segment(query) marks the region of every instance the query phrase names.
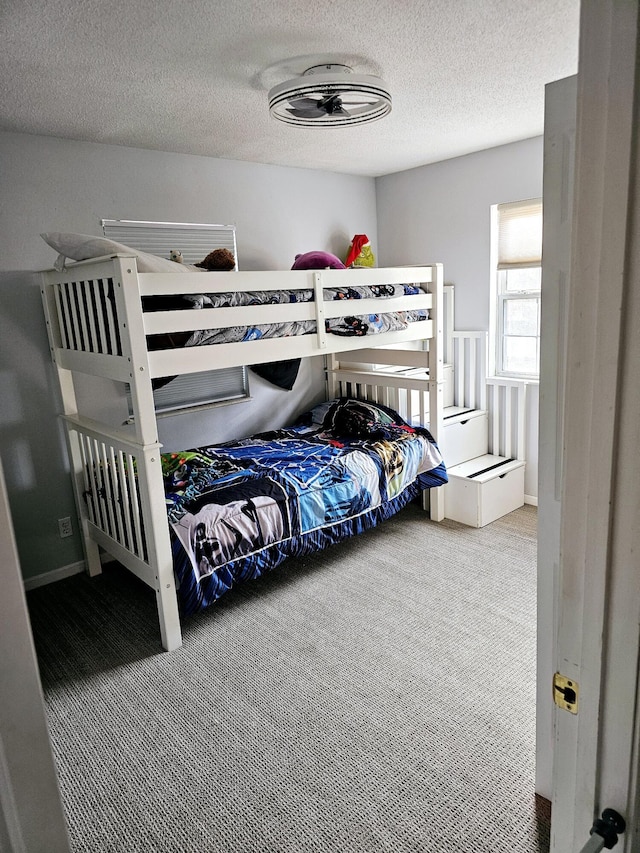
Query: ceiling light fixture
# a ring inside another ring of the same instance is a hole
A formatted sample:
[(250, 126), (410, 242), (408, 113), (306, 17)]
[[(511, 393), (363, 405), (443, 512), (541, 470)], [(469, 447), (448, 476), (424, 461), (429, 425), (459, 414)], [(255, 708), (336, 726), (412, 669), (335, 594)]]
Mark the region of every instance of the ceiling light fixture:
[(377, 120), (390, 113), (392, 104), (391, 96), (384, 82), (376, 76), (354, 74), (351, 67), (340, 64), (325, 64), (310, 67), (300, 76), (274, 86), (268, 93), (270, 114), (277, 120), (293, 125), (310, 127), (317, 126), (352, 126)]

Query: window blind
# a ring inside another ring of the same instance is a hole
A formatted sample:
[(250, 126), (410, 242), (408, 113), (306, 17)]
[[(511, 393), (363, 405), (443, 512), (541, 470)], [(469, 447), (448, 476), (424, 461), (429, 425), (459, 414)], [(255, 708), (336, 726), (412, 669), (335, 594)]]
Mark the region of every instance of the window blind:
[[(226, 225), (160, 222), (129, 220), (110, 220), (101, 220), (104, 236), (137, 250), (168, 258), (172, 249), (180, 250), (185, 263), (193, 264), (201, 261), (215, 248), (227, 248), (234, 256), (238, 270), (235, 226)], [(154, 390), (155, 409), (158, 415), (167, 415), (249, 398), (248, 371), (245, 366), (239, 366), (178, 376), (162, 387)], [(129, 389), (127, 395), (130, 416), (133, 412)]]
[(182, 252), (184, 262), (192, 264), (200, 262), (213, 250), (219, 248), (227, 248), (234, 256), (238, 270), (235, 226), (229, 225), (159, 222), (125, 220), (111, 220), (103, 219), (102, 224), (104, 236), (135, 249), (153, 254), (168, 259), (171, 250), (178, 250)]
[(506, 203), (497, 205), (498, 215), (498, 269), (510, 269), (537, 265), (541, 264), (542, 250), (542, 201), (538, 199)]
[[(236, 367), (177, 376), (169, 383), (154, 391), (155, 410), (158, 416), (176, 414), (182, 410), (208, 407), (225, 402), (243, 399), (248, 396), (248, 380), (246, 367)], [(130, 418), (133, 414), (133, 409), (129, 386), (127, 386), (127, 398)]]

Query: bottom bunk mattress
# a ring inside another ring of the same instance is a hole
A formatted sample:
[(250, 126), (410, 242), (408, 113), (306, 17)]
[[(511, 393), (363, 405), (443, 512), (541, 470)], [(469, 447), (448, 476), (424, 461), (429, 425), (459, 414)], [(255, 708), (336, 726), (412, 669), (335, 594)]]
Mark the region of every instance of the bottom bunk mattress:
[(423, 490), (447, 483), (446, 469), (437, 445), (426, 428), (409, 426), (398, 413), (382, 405), (349, 399), (326, 402), (301, 417), (295, 425), (233, 442), (176, 453), (163, 454), (162, 460), (176, 576), (183, 615), (189, 615), (213, 603), (239, 582), (258, 577), (290, 556), (299, 556), (316, 551), (368, 529), (397, 512)]

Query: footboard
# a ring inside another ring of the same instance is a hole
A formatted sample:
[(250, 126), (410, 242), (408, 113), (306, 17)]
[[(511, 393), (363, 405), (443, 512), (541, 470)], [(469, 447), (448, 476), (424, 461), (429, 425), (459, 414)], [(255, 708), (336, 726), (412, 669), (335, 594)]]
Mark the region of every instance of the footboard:
[(388, 371), (377, 372), (366, 369), (359, 369), (355, 366), (348, 368), (341, 366), (333, 369), (332, 379), (335, 384), (335, 396), (353, 397), (383, 404), (394, 409), (410, 424), (429, 424), (430, 398), (433, 386), (429, 378), (429, 371), (426, 363), (428, 354), (401, 350), (384, 352), (370, 350), (359, 353), (358, 357), (381, 361), (390, 361), (394, 356), (404, 369), (395, 374)]
[[(408, 424), (429, 424), (429, 411), (436, 413), (435, 429), (431, 431), (437, 443), (438, 424), (441, 418), (443, 388), (442, 383), (430, 379), (424, 363), (429, 354), (425, 352), (389, 351), (382, 356), (378, 351), (364, 351), (363, 358), (378, 358), (390, 361), (396, 356), (398, 363), (416, 365), (413, 371), (404, 371), (395, 375), (385, 372), (377, 373), (367, 369), (345, 368), (333, 363), (330, 378), (331, 396), (351, 397), (381, 404), (395, 409)], [(430, 495), (425, 493), (423, 501), (424, 510), (429, 510), (431, 521), (442, 521), (444, 517), (444, 505), (439, 489), (432, 489)]]
[(67, 416), (63, 418), (66, 428), (69, 453), (73, 469), (75, 493), (87, 564), (91, 575), (100, 572), (98, 545), (156, 591), (158, 610), (163, 648), (171, 650), (182, 645), (170, 541), (163, 486), (159, 444), (142, 446), (87, 419)]

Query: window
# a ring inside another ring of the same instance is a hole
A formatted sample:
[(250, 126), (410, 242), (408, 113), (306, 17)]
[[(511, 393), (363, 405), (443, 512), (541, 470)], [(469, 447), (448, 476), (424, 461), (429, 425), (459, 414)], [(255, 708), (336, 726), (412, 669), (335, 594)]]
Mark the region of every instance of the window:
[[(228, 248), (236, 259), (236, 269), (238, 269), (235, 226), (119, 220), (102, 220), (104, 236), (135, 249), (168, 258), (172, 249), (180, 249), (186, 263), (197, 263), (215, 248)], [(248, 369), (242, 366), (178, 376), (167, 384), (153, 391), (156, 411), (159, 416), (175, 414), (183, 411), (221, 405), (249, 398)], [(130, 417), (133, 413), (130, 394), (127, 390)]]
[(494, 210), (494, 263), (496, 300), (495, 306), (495, 371), (497, 375), (538, 379), (539, 373), (541, 281), (542, 235), (542, 199), (524, 201), (495, 205)]
[[(167, 384), (153, 391), (156, 413), (159, 417), (176, 414), (186, 410), (209, 408), (248, 398), (248, 379), (246, 367), (240, 367), (208, 371), (191, 374), (184, 374), (177, 376)], [(133, 418), (133, 407), (130, 390), (127, 384), (127, 399), (129, 411), (129, 418)]]

